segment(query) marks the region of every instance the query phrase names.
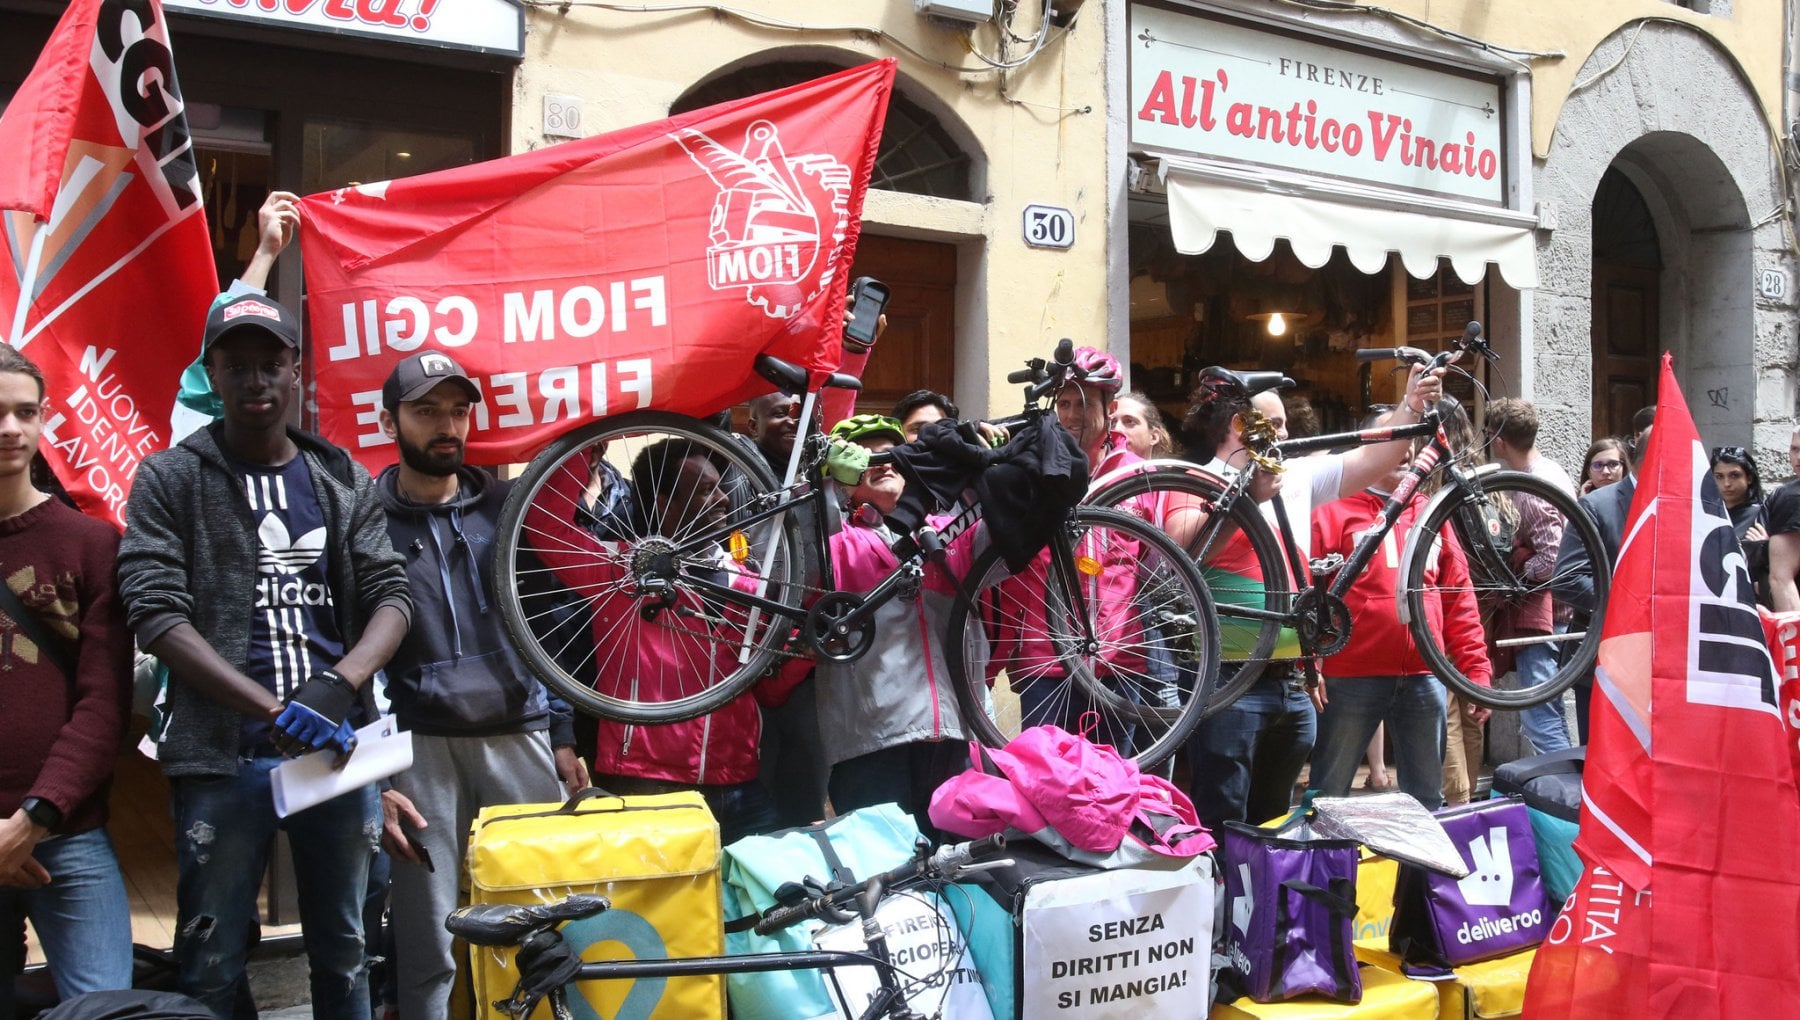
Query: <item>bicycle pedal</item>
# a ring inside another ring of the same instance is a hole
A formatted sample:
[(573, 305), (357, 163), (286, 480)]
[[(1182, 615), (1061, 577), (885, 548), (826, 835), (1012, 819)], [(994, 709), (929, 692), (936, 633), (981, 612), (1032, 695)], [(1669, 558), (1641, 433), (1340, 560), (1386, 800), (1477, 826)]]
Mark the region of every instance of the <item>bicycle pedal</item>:
[(1330, 577), (1339, 571), (1346, 563), (1345, 558), (1339, 553), (1334, 552), (1324, 558), (1311, 560), (1309, 565), (1313, 578), (1317, 581)]

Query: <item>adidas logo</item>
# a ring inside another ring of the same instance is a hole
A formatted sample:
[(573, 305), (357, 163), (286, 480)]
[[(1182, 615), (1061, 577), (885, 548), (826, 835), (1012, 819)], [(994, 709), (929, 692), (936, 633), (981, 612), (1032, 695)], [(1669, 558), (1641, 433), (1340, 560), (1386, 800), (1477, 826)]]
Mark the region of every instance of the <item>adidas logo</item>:
[(327, 585), (317, 582), (305, 582), (295, 575), (318, 561), (323, 552), (328, 532), (323, 526), (292, 538), (279, 515), (266, 515), (258, 529), (259, 549), (255, 607), (260, 610), (302, 606), (315, 607), (332, 605)]
[(316, 528), (297, 537), (291, 537), (283, 521), (275, 514), (266, 515), (258, 529), (259, 546), (258, 572), (262, 574), (294, 574), (317, 562), (323, 551), (327, 535), (325, 527)]

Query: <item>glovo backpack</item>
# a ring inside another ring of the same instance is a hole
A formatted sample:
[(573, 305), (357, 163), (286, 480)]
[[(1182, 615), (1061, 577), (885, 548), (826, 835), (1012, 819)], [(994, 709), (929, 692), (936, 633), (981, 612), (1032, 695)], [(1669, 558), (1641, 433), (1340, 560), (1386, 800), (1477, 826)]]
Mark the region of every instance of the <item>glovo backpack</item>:
[[(572, 893), (598, 894), (611, 901), (608, 911), (563, 926), (563, 936), (586, 960), (651, 959), (722, 955), (724, 943), (719, 875), (720, 847), (718, 825), (698, 792), (618, 797), (590, 788), (567, 802), (487, 807), (472, 822), (468, 861), (472, 903), (550, 903)], [(724, 1017), (724, 982), (718, 975), (579, 983), (569, 990), (576, 1015), (683, 1020)], [(470, 947), (478, 1017), (503, 1017), (492, 1005), (510, 996), (519, 978), (512, 949)]]

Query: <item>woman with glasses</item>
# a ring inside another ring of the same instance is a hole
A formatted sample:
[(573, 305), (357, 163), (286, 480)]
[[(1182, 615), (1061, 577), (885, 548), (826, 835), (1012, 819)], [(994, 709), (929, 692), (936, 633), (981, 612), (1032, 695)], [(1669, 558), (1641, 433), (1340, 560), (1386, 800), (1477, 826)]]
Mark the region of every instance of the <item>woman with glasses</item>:
[(1623, 440), (1613, 437), (1604, 437), (1595, 441), (1588, 450), (1580, 474), (1580, 494), (1585, 495), (1596, 490), (1618, 482), (1625, 477), (1627, 464), (1627, 447)]
[(1766, 601), (1768, 569), (1767, 530), (1763, 493), (1758, 470), (1748, 450), (1742, 447), (1721, 447), (1714, 450), (1711, 461), (1713, 478), (1719, 494), (1730, 514), (1734, 529), (1745, 553), (1751, 575), (1757, 589), (1759, 601)]

